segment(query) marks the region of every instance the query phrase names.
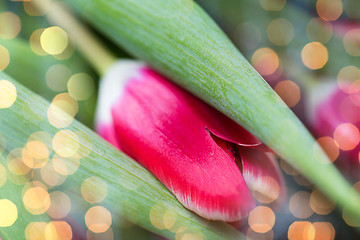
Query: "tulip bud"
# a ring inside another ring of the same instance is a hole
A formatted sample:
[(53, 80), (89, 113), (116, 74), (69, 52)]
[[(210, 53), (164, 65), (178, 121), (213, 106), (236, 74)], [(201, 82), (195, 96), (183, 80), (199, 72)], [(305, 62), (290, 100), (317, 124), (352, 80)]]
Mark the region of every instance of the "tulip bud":
[(237, 221), (245, 217), (255, 204), (253, 194), (265, 197), (271, 202), (279, 202), (284, 196), (284, 182), (273, 154), (256, 138), (246, 130), (224, 115), (166, 79), (141, 63), (133, 61), (119, 61), (108, 71), (101, 83), (98, 104), (96, 126), (98, 133), (111, 143), (139, 162), (159, 179), (175, 196), (188, 209), (207, 219), (231, 222)]

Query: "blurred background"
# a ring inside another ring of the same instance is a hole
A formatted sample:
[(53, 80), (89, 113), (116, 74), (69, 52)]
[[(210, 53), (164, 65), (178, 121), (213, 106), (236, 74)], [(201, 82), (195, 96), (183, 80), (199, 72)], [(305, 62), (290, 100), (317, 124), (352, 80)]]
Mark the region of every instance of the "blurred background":
[[(311, 131), (332, 160), (356, 189), (360, 190), (359, 150), (360, 146), (360, 0), (196, 0), (219, 25), (248, 60)], [(43, 11), (36, 8), (31, 1), (20, 1), (0, 0), (0, 68), (15, 79), (53, 104), (63, 109), (70, 115), (92, 129), (96, 104), (99, 77), (95, 71), (79, 53), (70, 36), (61, 28), (48, 22)], [(279, 159), (281, 169), (285, 176), (288, 189), (288, 200), (281, 206), (271, 206), (272, 199), (264, 199), (255, 195), (258, 205), (243, 222), (240, 227), (242, 232), (251, 239), (314, 239), (319, 240), (342, 239), (360, 239), (360, 235), (354, 222), (344, 213), (335, 208), (335, 204), (331, 202), (306, 179), (283, 160)], [(103, 222), (103, 227), (94, 227), (89, 223), (100, 216), (108, 216), (100, 208), (96, 210), (101, 213), (92, 215), (85, 204), (99, 201), (106, 192), (100, 193), (95, 197), (86, 191), (94, 184), (103, 184), (96, 179), (86, 179), (77, 198), (67, 192), (60, 191), (52, 196), (54, 204), (45, 210), (52, 218), (72, 224), (57, 224), (63, 232), (69, 231), (74, 239), (161, 239), (161, 238), (124, 220)], [(59, 176), (56, 181), (45, 173), (39, 175), (39, 181), (48, 188), (60, 187), (69, 173), (65, 174), (55, 168), (50, 171)], [(94, 33), (120, 58), (130, 58), (124, 49), (120, 49), (93, 29)], [(30, 225), (27, 239), (37, 239), (32, 234)], [(64, 235), (64, 239), (70, 239), (69, 235)]]

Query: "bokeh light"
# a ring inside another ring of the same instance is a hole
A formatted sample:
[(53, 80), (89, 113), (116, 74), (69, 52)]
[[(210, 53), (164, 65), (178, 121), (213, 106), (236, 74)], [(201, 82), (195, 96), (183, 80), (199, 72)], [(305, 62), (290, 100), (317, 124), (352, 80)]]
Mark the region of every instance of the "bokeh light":
[(40, 42), (43, 50), (47, 53), (51, 55), (61, 54), (66, 48), (68, 45), (68, 37), (66, 32), (62, 29), (60, 27), (54, 26), (55, 27), (50, 27), (45, 29), (42, 33), (40, 37)]
[(114, 231), (110, 227), (107, 231), (100, 233), (95, 233), (89, 230), (86, 233), (86, 239), (89, 240), (114, 240)]
[(0, 109), (4, 108), (8, 108), (12, 106), (16, 100), (17, 98), (17, 91), (15, 85), (10, 82), (7, 80), (0, 80)]
[(164, 220), (164, 216), (166, 209), (165, 205), (164, 204), (160, 202), (160, 203), (154, 205), (151, 209), (149, 213), (149, 215), (150, 221), (152, 225), (159, 229), (164, 229), (168, 228), (165, 225)]
[(304, 219), (310, 217), (313, 213), (313, 211), (310, 206), (310, 193), (305, 191), (299, 191), (291, 196), (289, 203), (289, 207), (290, 211), (295, 217)]
[(47, 224), (46, 222), (30, 222), (27, 226), (25, 230), (25, 236), (27, 240), (46, 240), (45, 231)]
[(54, 136), (53, 141), (52, 140), (54, 150), (59, 156), (64, 157), (73, 157), (77, 152), (80, 146), (79, 145), (78, 137), (77, 136), (73, 131), (69, 130), (61, 130)]
[(76, 100), (80, 101), (88, 99), (93, 93), (95, 88), (93, 79), (87, 74), (83, 73), (79, 73), (74, 75), (72, 75), (67, 84), (68, 91), (71, 96)]
[(356, 19), (360, 19), (360, 12), (358, 11), (360, 8), (360, 1), (356, 0), (345, 0), (343, 1), (344, 5), (344, 10), (347, 15), (351, 18)]
[(349, 84), (351, 87), (351, 84), (360, 80), (360, 70), (358, 67), (351, 65), (350, 66), (346, 66), (342, 68), (341, 69), (338, 73), (337, 76), (338, 87), (343, 91), (347, 93), (352, 93), (351, 90), (351, 88), (349, 88)]
[(347, 52), (348, 53), (352, 56), (360, 56), (360, 29), (350, 29), (345, 35), (343, 41), (344, 47)]
[(268, 48), (261, 48), (257, 50), (256, 50), (252, 56), (251, 61), (251, 62), (254, 67), (261, 75), (266, 76), (273, 74), (278, 68), (279, 66), (279, 58), (278, 56), (272, 49)]
[(46, 212), (50, 206), (50, 197), (48, 191), (41, 187), (32, 187), (25, 191), (25, 192), (23, 196), (23, 202), (26, 209), (31, 213), (35, 215), (40, 214), (42, 214)]
[(1, 13), (0, 14), (0, 38), (7, 39), (15, 38), (17, 36), (21, 29), (21, 24), (20, 19), (17, 15), (12, 12), (3, 12)]
[(275, 223), (275, 215), (273, 211), (268, 207), (264, 206), (259, 206), (255, 208), (249, 213), (248, 222), (252, 230), (258, 233), (264, 233), (270, 231), (273, 227)]
[(328, 60), (328, 51), (326, 47), (320, 43), (318, 42), (312, 42), (305, 45), (301, 52), (301, 57), (304, 64), (308, 68), (313, 70), (320, 69), (325, 66)]
[(292, 40), (294, 36), (294, 28), (292, 23), (287, 20), (283, 18), (277, 18), (279, 19), (275, 19), (270, 22), (267, 28), (267, 32), (269, 40), (276, 45), (281, 46), (283, 46), (289, 44)]
[(318, 190), (316, 189), (317, 190), (313, 190), (310, 197), (310, 206), (314, 212), (320, 215), (326, 215), (333, 211), (335, 207), (335, 204), (332, 202), (324, 195)]
[(295, 222), (291, 224), (288, 230), (288, 239), (291, 240), (315, 240), (315, 236), (316, 232), (315, 228), (312, 224), (312, 223), (305, 221), (295, 221)]
[(286, 4), (287, 0), (260, 0), (260, 4), (263, 9), (270, 11), (280, 11)]
[(64, 128), (70, 125), (78, 111), (78, 105), (77, 101), (72, 98), (68, 93), (63, 93), (56, 95), (49, 107), (47, 113), (49, 122), (54, 126), (60, 128)]
[(29, 141), (24, 148), (23, 147), (22, 154), (23, 162), (30, 168), (42, 168), (48, 161), (49, 155), (50, 153), (48, 148), (45, 144), (40, 141)]
[(89, 177), (82, 182), (81, 187), (81, 193), (83, 197), (87, 202), (94, 203), (98, 203), (104, 200), (107, 194), (107, 184), (101, 178), (97, 177)]
[(4, 185), (7, 179), (6, 169), (1, 163), (0, 165), (0, 188)]
[(316, 42), (327, 43), (330, 39), (332, 36), (333, 32), (331, 23), (328, 22), (320, 18), (312, 18), (308, 23), (306, 27), (306, 31), (308, 39), (311, 41)]
[(360, 140), (360, 134), (359, 130), (356, 126), (351, 123), (344, 123), (337, 126), (334, 132), (334, 138), (335, 140), (338, 144), (340, 149), (345, 150), (351, 150), (353, 149), (359, 144)]
[(19, 175), (24, 175), (30, 172), (31, 169), (23, 162), (22, 155), (22, 150), (21, 148), (17, 148), (15, 149), (14, 149), (8, 154), (7, 159), (7, 164), (8, 170), (14, 174)]
[(60, 219), (66, 217), (69, 213), (71, 209), (71, 201), (70, 197), (66, 194), (60, 191), (54, 191), (49, 194), (50, 199), (50, 205), (48, 209), (47, 208), (47, 212), (51, 218), (56, 219)]
[(9, 65), (10, 61), (10, 55), (8, 49), (1, 45), (0, 46), (0, 71), (1, 71), (5, 70), (8, 65)]
[(46, 240), (69, 240), (73, 239), (73, 236), (71, 227), (67, 222), (63, 221), (52, 221), (46, 225), (44, 232)]
[(333, 226), (330, 222), (315, 222), (312, 224), (315, 229), (315, 235), (314, 240), (333, 240), (335, 237), (335, 230)]
[(18, 217), (18, 211), (16, 205), (11, 201), (7, 199), (0, 199), (0, 227), (8, 227), (14, 224)]
[(322, 148), (328, 156), (329, 158), (332, 162), (336, 160), (338, 158), (339, 154), (339, 147), (337, 143), (333, 138), (329, 137), (322, 137), (318, 139), (317, 138), (317, 142)]
[(338, 19), (342, 13), (343, 11), (343, 5), (341, 0), (317, 0), (316, 7), (317, 12), (320, 17), (325, 20), (329, 21), (333, 21)]
[(41, 16), (45, 15), (49, 8), (50, 8), (52, 0), (42, 0), (42, 6), (41, 8), (37, 8), (32, 1), (23, 1), (24, 10), (25, 10), (28, 15), (33, 16)]
[(29, 40), (30, 42), (30, 46), (33, 52), (38, 55), (41, 56), (47, 55), (47, 54), (43, 49), (40, 42), (40, 38), (45, 29), (43, 28), (42, 28), (35, 30), (31, 35)]
[(250, 22), (244, 22), (238, 26), (235, 32), (235, 39), (243, 46), (247, 49), (254, 49), (258, 46), (261, 41), (261, 39), (262, 35), (259, 27), (258, 27), (254, 24)]
[(52, 66), (51, 66), (46, 73), (46, 82), (49, 88), (54, 91), (57, 92), (61, 92), (66, 90), (67, 88), (67, 83), (71, 76), (71, 70), (66, 66), (62, 64), (57, 64)]
[(286, 81), (282, 81), (277, 84), (274, 90), (288, 106), (289, 107), (293, 107), (300, 101), (301, 95), (299, 86), (294, 82), (290, 80), (284, 80)]
[(110, 212), (105, 208), (101, 206), (96, 206), (91, 208), (86, 212), (85, 217), (85, 222), (88, 229), (95, 233), (101, 233), (107, 231), (112, 223), (112, 220)]
[(41, 167), (40, 173), (42, 181), (49, 186), (52, 187), (59, 185), (61, 185), (66, 179), (66, 177), (65, 176), (60, 174), (55, 170), (53, 165), (48, 163), (42, 169)]
[(76, 157), (69, 158), (65, 158), (61, 157), (60, 156), (55, 154), (52, 159), (52, 162), (54, 170), (58, 173), (65, 176), (74, 174), (79, 167), (80, 163), (80, 159)]

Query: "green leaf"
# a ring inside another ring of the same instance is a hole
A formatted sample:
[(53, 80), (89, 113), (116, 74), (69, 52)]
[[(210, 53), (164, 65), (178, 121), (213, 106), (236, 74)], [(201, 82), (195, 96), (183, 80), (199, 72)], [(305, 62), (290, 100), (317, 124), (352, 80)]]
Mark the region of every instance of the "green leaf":
[(143, 59), (156, 69), (183, 87), (187, 89), (242, 125), (295, 167), (333, 200), (341, 206), (347, 206), (354, 214), (360, 218), (360, 198), (358, 194), (351, 194), (351, 186), (330, 162), (325, 154), (305, 127), (240, 53), (220, 29), (193, 0), (70, 0), (71, 4), (96, 27), (136, 57)]
[[(114, 148), (102, 139), (98, 135), (75, 120), (65, 129), (59, 129), (51, 125), (48, 121), (47, 111), (50, 104), (37, 95), (28, 90), (5, 74), (0, 71), (0, 132), (3, 137), (0, 142), (1, 149), (5, 149), (4, 158), (10, 152), (17, 148), (25, 149), (29, 141), (35, 138), (33, 134), (41, 132), (43, 137), (38, 139), (49, 149), (49, 160), (47, 164), (54, 166), (54, 157), (60, 159), (64, 165), (72, 167), (80, 160), (80, 166), (73, 174), (66, 176), (65, 182), (58, 187), (48, 186), (49, 192), (56, 191), (75, 192), (71, 197), (74, 203), (83, 197), (79, 193), (84, 180), (95, 176), (105, 184), (107, 190), (106, 198), (98, 203), (85, 202), (84, 209), (81, 213), (83, 222), (86, 210), (91, 207), (100, 205), (111, 211), (113, 222), (121, 216), (136, 224), (149, 230), (172, 239), (179, 234), (198, 234), (210, 239), (241, 239), (242, 235), (229, 225), (217, 222), (210, 222), (185, 209), (167, 189), (151, 174), (136, 162)], [(14, 181), (19, 185), (14, 187), (13, 179), (8, 176), (6, 182), (0, 189), (0, 199), (11, 199), (18, 207), (19, 217), (11, 227), (0, 227), (0, 235), (6, 239), (23, 239), (25, 228), (30, 222), (49, 221), (37, 215), (32, 215), (23, 208), (22, 197), (23, 182)], [(31, 171), (18, 175), (28, 181), (33, 181), (38, 179), (40, 169), (31, 169)], [(164, 210), (174, 221), (169, 225), (164, 224)], [(90, 193), (97, 195), (104, 189), (95, 184)], [(11, 172), (5, 160), (0, 163), (7, 167), (7, 173)], [(15, 85), (16, 96), (9, 86)], [(164, 227), (155, 223), (162, 223)], [(55, 171), (52, 177), (57, 175)]]

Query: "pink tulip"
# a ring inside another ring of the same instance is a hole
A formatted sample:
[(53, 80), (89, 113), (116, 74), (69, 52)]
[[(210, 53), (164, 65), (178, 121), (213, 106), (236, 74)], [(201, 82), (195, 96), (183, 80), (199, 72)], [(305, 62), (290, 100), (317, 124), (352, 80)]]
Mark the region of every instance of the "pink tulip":
[(360, 130), (360, 89), (356, 83), (352, 84), (345, 82), (340, 84), (341, 89), (337, 87), (333, 89), (332, 94), (319, 104), (318, 104), (315, 110), (315, 120), (313, 126), (314, 132), (319, 137), (328, 136), (333, 137), (341, 151), (351, 161), (343, 161), (343, 163), (357, 164), (359, 163), (360, 139), (359, 128)]
[(230, 222), (237, 221), (245, 217), (256, 204), (251, 192), (256, 192), (274, 200), (278, 203), (284, 196), (284, 183), (275, 158), (261, 142), (243, 128), (222, 114), (142, 64), (128, 61), (120, 61), (113, 66), (102, 81), (100, 91), (97, 118), (97, 132), (111, 143), (139, 162), (160, 180), (176, 197), (185, 207), (205, 218)]

